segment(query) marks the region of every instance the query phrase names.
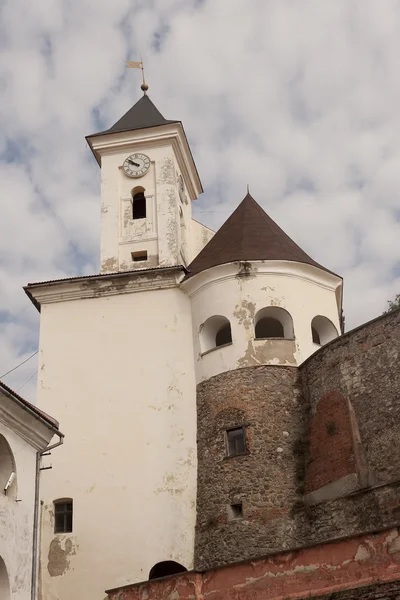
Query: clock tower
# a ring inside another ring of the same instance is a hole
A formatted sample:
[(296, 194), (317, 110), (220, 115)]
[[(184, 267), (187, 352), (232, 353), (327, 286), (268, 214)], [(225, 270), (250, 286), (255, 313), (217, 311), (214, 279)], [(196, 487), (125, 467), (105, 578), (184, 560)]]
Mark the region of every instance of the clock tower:
[(82, 598), (99, 600), (108, 587), (146, 579), (158, 564), (171, 563), (182, 569), (193, 569), (196, 510), (196, 397), (191, 300), (180, 288), (189, 263), (214, 233), (191, 218), (191, 201), (196, 199), (202, 188), (182, 124), (163, 117), (146, 94), (109, 130), (86, 137), (101, 170), (101, 261), (99, 274), (27, 285), (26, 291), (41, 313), (38, 387), (37, 402), (42, 410), (55, 413), (68, 434), (60, 452), (51, 457), (52, 470), (42, 472), (41, 491), (40, 598), (47, 600)]
[(182, 265), (186, 266), (194, 256), (190, 243), (191, 203), (203, 190), (181, 121), (166, 120), (145, 93), (142, 98), (117, 122), (108, 130), (86, 137), (101, 170), (101, 273), (113, 273), (138, 269)]

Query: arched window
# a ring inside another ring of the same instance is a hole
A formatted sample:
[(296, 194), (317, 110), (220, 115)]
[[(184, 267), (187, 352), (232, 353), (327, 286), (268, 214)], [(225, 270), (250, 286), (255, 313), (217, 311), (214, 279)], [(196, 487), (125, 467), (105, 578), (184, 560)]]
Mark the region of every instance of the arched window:
[(255, 320), (255, 339), (276, 338), (294, 339), (294, 335), (293, 324), (291, 316), (287, 311), (279, 307), (273, 306), (262, 308), (256, 315)]
[(137, 186), (131, 191), (132, 197), (132, 219), (139, 219), (146, 218), (146, 198), (144, 194), (145, 190), (142, 186)]
[(15, 500), (17, 496), (17, 486), (16, 469), (14, 457), (10, 447), (6, 439), (3, 435), (0, 435), (0, 492)]
[(227, 318), (219, 315), (211, 317), (202, 325), (200, 332), (200, 341), (202, 353), (207, 352), (208, 350), (232, 343), (231, 325)]
[(10, 595), (10, 588), (8, 575), (5, 563), (0, 555), (0, 596), (1, 600), (10, 600), (11, 596)]
[(188, 571), (187, 569), (178, 563), (174, 561), (163, 561), (154, 565), (150, 571), (149, 576), (149, 580), (163, 577), (180, 573)]
[(339, 336), (335, 326), (333, 324), (328, 318), (319, 315), (313, 318), (311, 325), (312, 339), (314, 344), (323, 345), (334, 339)]

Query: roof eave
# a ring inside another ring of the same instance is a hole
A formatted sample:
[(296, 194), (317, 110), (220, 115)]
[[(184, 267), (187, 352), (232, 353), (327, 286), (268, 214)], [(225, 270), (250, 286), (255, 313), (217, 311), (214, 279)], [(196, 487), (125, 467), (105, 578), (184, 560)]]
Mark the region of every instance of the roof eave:
[(22, 288), (32, 303), (40, 313), (41, 309), (41, 306), (31, 291), (39, 288), (48, 287), (72, 283), (79, 283), (89, 280), (93, 281), (100, 280), (120, 278), (134, 275), (139, 276), (149, 273), (164, 273), (170, 271), (183, 271), (186, 276), (187, 272), (187, 268), (183, 265), (174, 265), (176, 266), (160, 267), (155, 267), (147, 269), (140, 269), (128, 271), (81, 276), (46, 281), (42, 282), (29, 283)]
[(170, 120), (172, 121), (166, 121), (166, 123), (161, 123), (157, 125), (149, 125), (149, 126), (132, 129), (123, 129), (116, 131), (112, 131), (108, 130), (101, 132), (96, 133), (85, 136), (85, 138), (94, 156), (100, 167), (101, 167), (101, 158), (99, 154), (94, 150), (91, 140), (96, 137), (114, 135), (118, 134), (125, 133), (132, 131), (139, 131), (154, 128), (162, 127), (166, 125), (179, 123), (182, 125), (181, 121), (176, 121)]
[(46, 416), (43, 412), (37, 409), (13, 390), (1, 381), (0, 382), (0, 391), (13, 401), (20, 405), (22, 409), (30, 413), (35, 419), (39, 420), (45, 424), (45, 426), (53, 431), (58, 435), (65, 436), (59, 430), (59, 425), (58, 421), (50, 416), (51, 415)]

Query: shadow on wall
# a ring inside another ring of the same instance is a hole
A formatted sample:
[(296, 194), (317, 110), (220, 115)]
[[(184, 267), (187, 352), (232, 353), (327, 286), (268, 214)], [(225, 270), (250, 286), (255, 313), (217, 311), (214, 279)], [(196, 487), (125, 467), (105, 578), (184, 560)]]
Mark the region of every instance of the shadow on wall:
[(206, 321), (202, 326), (200, 330), (200, 339), (201, 353), (204, 353), (221, 346), (232, 343), (232, 338), (230, 321), (226, 317), (219, 315), (215, 315), (206, 320)]
[(12, 499), (15, 500), (17, 496), (17, 484), (15, 460), (11, 449), (6, 439), (3, 435), (0, 435), (0, 492)]
[(268, 306), (257, 312), (254, 322), (255, 328), (255, 339), (276, 338), (294, 339), (294, 334), (293, 321), (290, 313), (280, 307), (272, 306)]
[(8, 575), (6, 567), (4, 561), (0, 556), (0, 596), (1, 600), (10, 600), (11, 596), (10, 595), (10, 588)]
[(313, 318), (311, 325), (312, 337), (313, 343), (321, 346), (326, 344), (339, 336), (335, 326), (333, 324), (328, 318), (319, 315)]

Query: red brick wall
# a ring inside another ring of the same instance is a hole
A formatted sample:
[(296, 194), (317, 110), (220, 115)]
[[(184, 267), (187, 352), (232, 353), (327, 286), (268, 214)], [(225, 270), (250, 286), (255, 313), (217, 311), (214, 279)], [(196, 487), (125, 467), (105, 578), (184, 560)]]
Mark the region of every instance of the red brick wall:
[(177, 600), (222, 600), (229, 599), (252, 600), (280, 600), (284, 598), (303, 598), (336, 593), (345, 590), (361, 588), (360, 593), (351, 597), (364, 598), (361, 586), (375, 586), (376, 593), (369, 593), (368, 598), (399, 598), (399, 586), (397, 586), (395, 595), (383, 595), (378, 592), (383, 582), (400, 581), (400, 540), (398, 528), (373, 535), (362, 536), (296, 551), (276, 554), (268, 557), (211, 570), (202, 573), (190, 572), (163, 579), (140, 583), (109, 591), (108, 600), (166, 600), (170, 598)]
[(306, 474), (306, 493), (316, 490), (349, 474), (357, 472), (357, 468), (354, 450), (353, 430), (349, 404), (339, 392), (331, 391), (324, 395), (316, 407), (316, 411), (311, 420), (309, 432), (310, 454), (310, 460)]

